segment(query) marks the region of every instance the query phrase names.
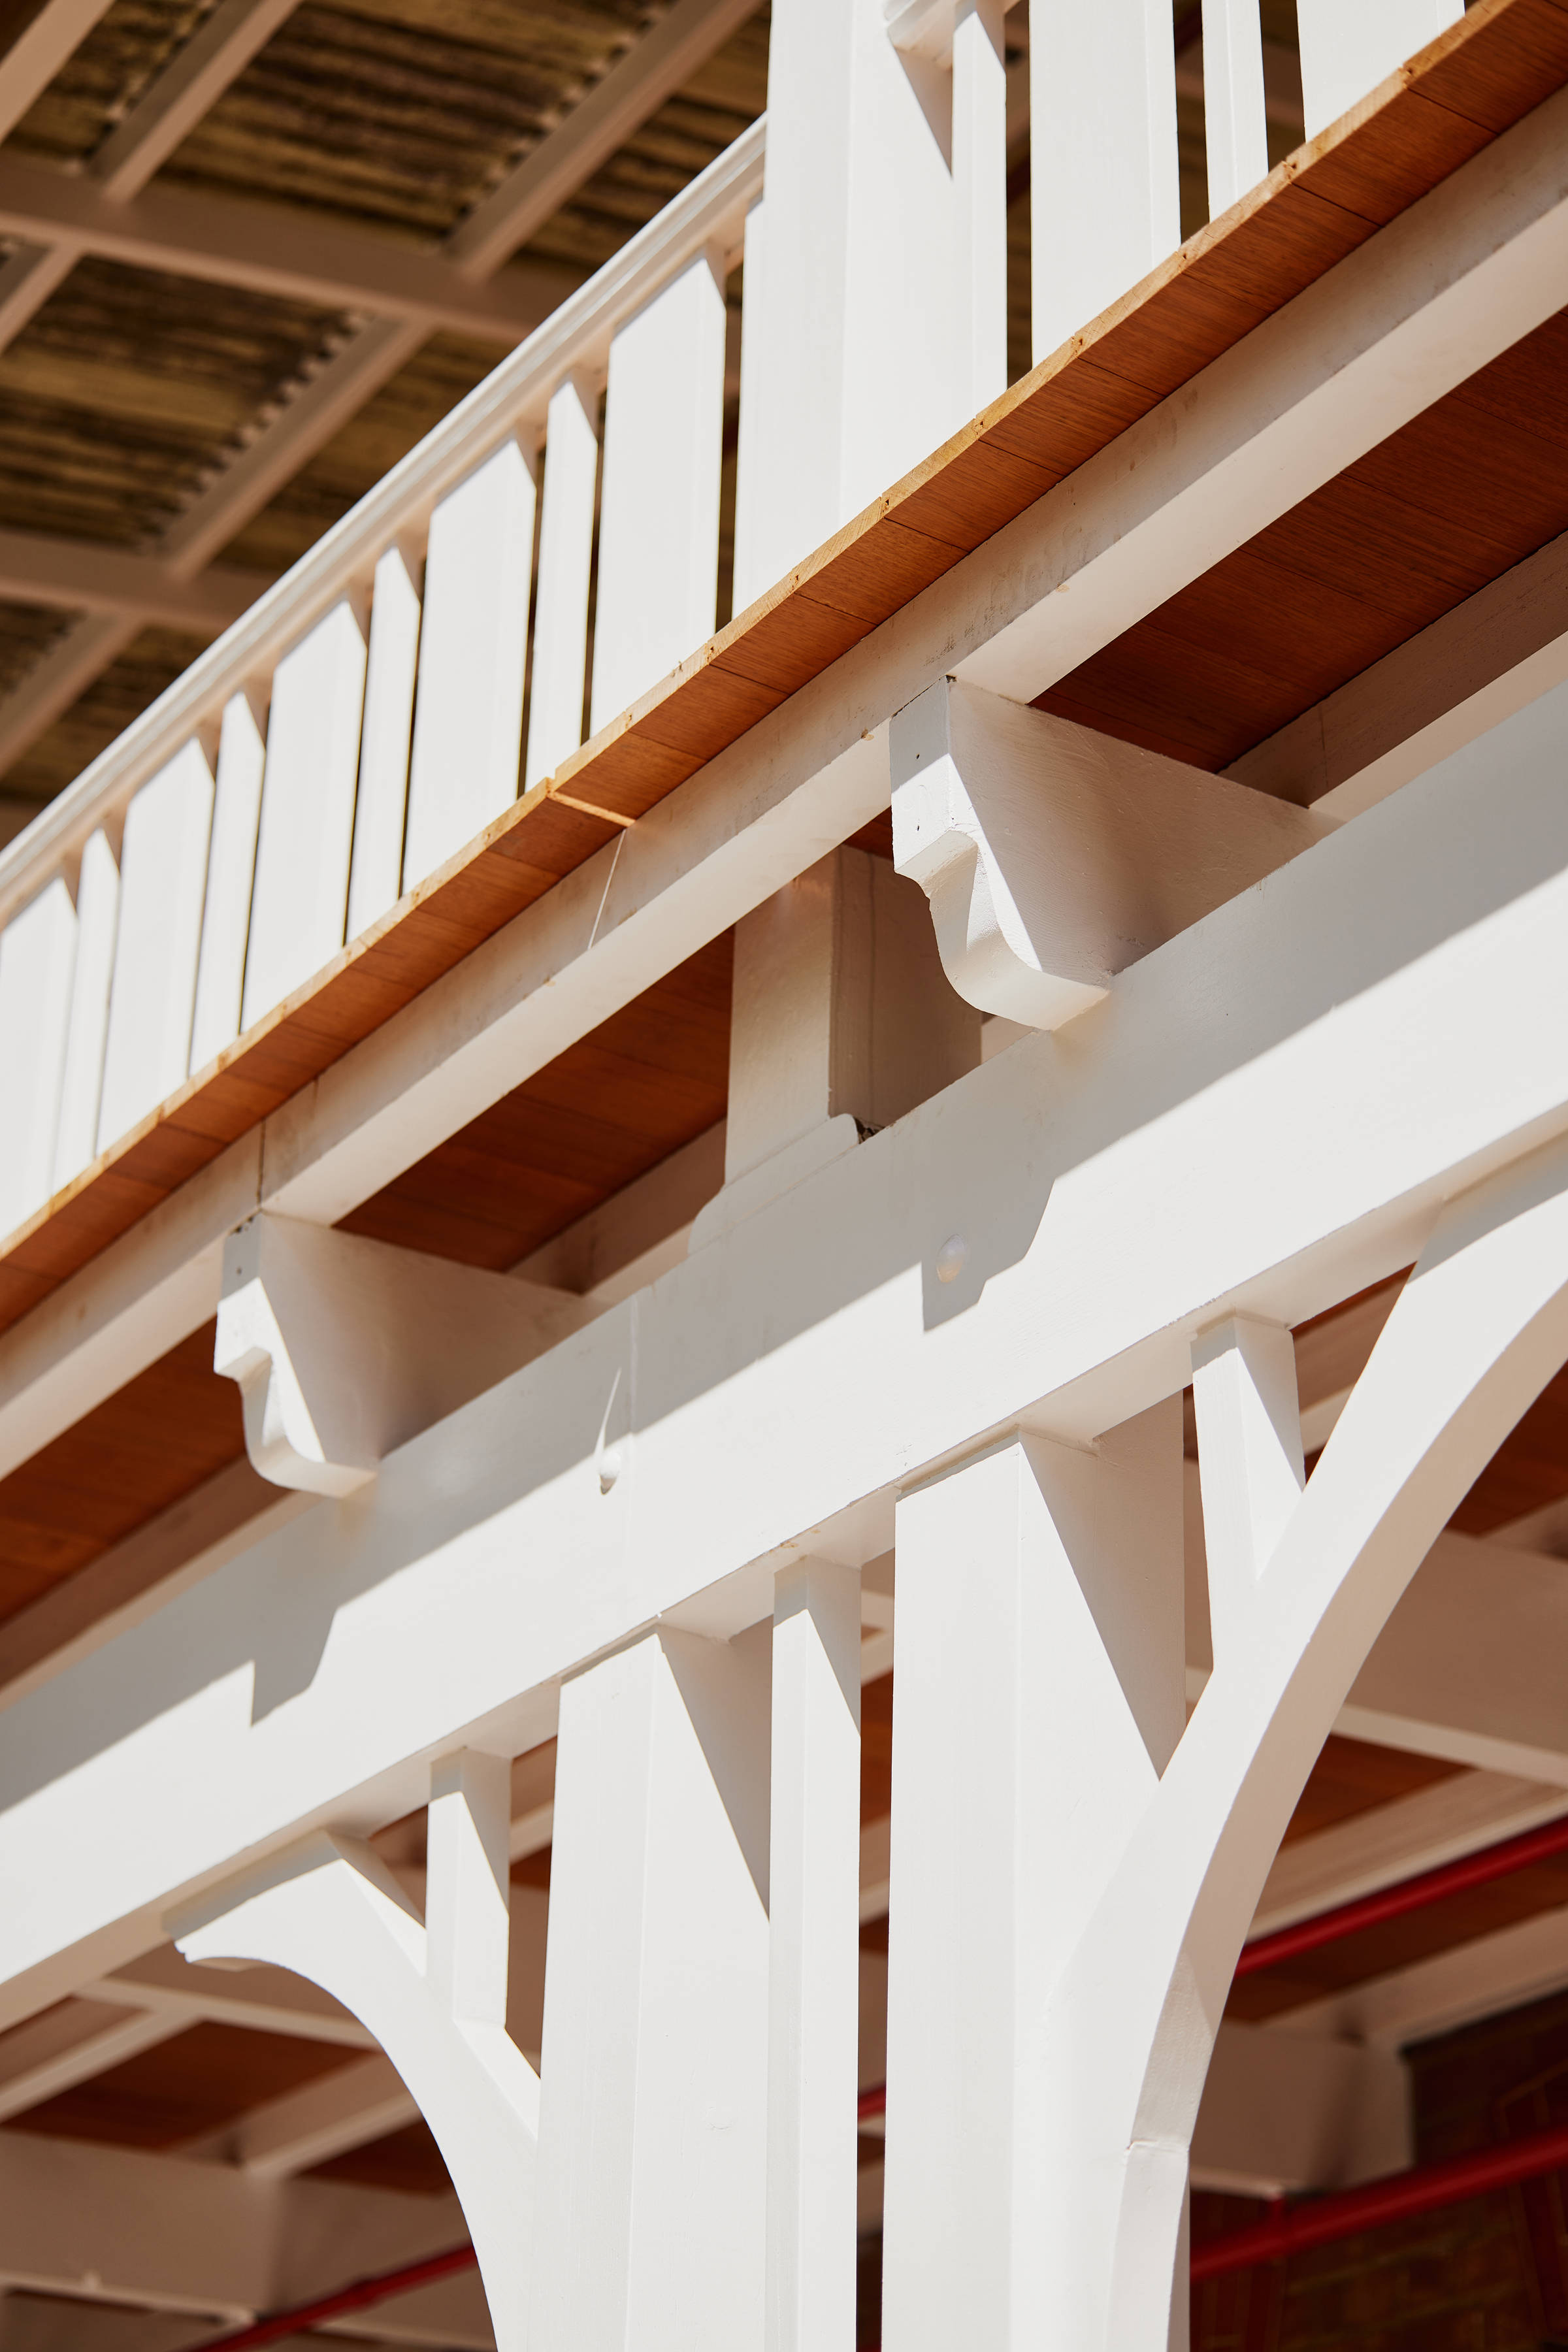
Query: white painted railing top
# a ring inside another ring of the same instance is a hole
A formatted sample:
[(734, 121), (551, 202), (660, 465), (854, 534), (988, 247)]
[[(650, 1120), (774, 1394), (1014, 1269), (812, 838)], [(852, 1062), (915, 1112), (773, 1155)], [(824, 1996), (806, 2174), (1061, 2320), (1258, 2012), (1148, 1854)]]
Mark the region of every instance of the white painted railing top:
[[(733, 574), (742, 607), (1006, 385), (1006, 165), (1022, 76), (1006, 72), (1001, 0), (794, 0), (773, 16), (769, 118), (746, 132), (477, 389), (0, 856), (0, 1087), (9, 1145), (0, 1156), (0, 1235), (13, 1230), (496, 816), (710, 635), (717, 618), (726, 362), (726, 273), (743, 247), (747, 264)], [(1146, 0), (1028, 0), (1034, 356), (1043, 357), (1169, 254), (1180, 236), (1171, 16)], [(1308, 132), (1313, 131), (1462, 13), (1461, 0), (1299, 0)], [(1267, 171), (1258, 0), (1204, 0), (1211, 206), (1227, 205)], [(949, 152), (931, 132), (951, 102)]]

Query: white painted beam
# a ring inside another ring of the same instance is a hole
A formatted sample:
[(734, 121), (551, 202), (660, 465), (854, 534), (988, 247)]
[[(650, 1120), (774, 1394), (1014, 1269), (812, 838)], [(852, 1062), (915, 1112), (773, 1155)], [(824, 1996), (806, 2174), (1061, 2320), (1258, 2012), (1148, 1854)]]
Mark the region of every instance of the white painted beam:
[(374, 2050), (376, 2044), (367, 2028), (331, 1997), (306, 1979), (281, 1969), (264, 1967), (223, 1971), (192, 1967), (171, 1944), (146, 1955), (128, 1968), (82, 1988), (84, 2000), (175, 2021), (177, 2031), (198, 2021), (216, 2022), (359, 2050)]
[[(321, 1812), (371, 1829), (422, 1802), (416, 1761), (487, 1727), (487, 1740), (520, 1751), (552, 1729), (545, 1685), (626, 1630), (678, 1609), (726, 1633), (767, 1610), (774, 1553), (851, 1510), (858, 1559), (883, 1552), (889, 1487), (1023, 1416), (1079, 1443), (1185, 1386), (1192, 1337), (1226, 1309), (1296, 1324), (1409, 1262), (1445, 1200), (1568, 1124), (1568, 1038), (1512, 1015), (1568, 988), (1568, 814), (1559, 787), (1565, 709), (1551, 697), (1123, 973), (1070, 1058), (1044, 1038), (1004, 1053), (392, 1457), (353, 1511), (319, 1510), (0, 1716), (0, 1875), (28, 1893), (0, 1931), (10, 2016), (146, 1948), (154, 1912), (234, 1853), (278, 1844)], [(161, 1710), (171, 1660), (178, 1660), (180, 1740), (198, 1742), (204, 1769), (170, 1801)], [(49, 1867), (89, 1804), (104, 1864), (89, 1881)], [(970, 1242), (961, 1280), (936, 1283), (932, 1255), (955, 1231)], [(602, 1452), (630, 1439), (629, 1472), (603, 1491)], [(298, 1610), (319, 1633), (299, 1646)], [(101, 1758), (106, 1722), (126, 1728)], [(756, 1436), (787, 1425), (787, 1449)]]
[(1415, 2160), (1406, 2070), (1393, 2050), (1358, 2046), (1350, 2040), (1233, 2023), (1220, 2024), (1192, 2141), (1191, 2171), (1193, 2188), (1271, 2199), (1294, 2191), (1342, 2188), (1404, 2169)]
[(1559, 1908), (1438, 1953), (1431, 1958), (1285, 2012), (1274, 2022), (1277, 2032), (1359, 2040), (1378, 2050), (1396, 2051), (1411, 2043), (1562, 1992), (1568, 1985), (1568, 1946)]
[(258, 2180), (283, 2180), (384, 2137), (419, 2119), (418, 2106), (388, 2059), (378, 2053), (348, 2063), (295, 2090), (252, 2108), (235, 2122), (189, 2143), (176, 2153), (195, 2161), (220, 2161), (237, 2167)]

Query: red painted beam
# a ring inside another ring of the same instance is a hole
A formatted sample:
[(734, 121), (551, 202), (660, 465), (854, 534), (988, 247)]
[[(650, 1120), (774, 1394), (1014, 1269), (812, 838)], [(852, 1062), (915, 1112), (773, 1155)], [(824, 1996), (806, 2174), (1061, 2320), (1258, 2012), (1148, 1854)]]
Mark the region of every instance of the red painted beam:
[(1235, 1973), (1239, 1978), (1289, 1960), (1370, 1927), (1408, 1914), (1568, 1852), (1568, 1816), (1542, 1825), (1248, 1942), (1243, 1948)]
[(1282, 2202), (1258, 2222), (1192, 2248), (1190, 2272), (1192, 2283), (1271, 2262), (1396, 2221), (1439, 2210), (1471, 2197), (1526, 2180), (1568, 2165), (1568, 2124), (1455, 2158), (1428, 2164), (1288, 2207)]

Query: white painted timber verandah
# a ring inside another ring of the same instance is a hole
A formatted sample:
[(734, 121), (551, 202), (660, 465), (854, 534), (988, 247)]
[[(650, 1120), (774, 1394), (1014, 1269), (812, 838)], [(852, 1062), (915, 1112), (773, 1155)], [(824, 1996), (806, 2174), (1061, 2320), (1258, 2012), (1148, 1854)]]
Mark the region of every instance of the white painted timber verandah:
[[(1477, 1796), (1532, 1819), (1568, 1791), (1562, 1603), (1532, 1551), (1484, 1547), (1505, 1667), (1479, 1675), (1455, 1509), (1568, 1350), (1568, 659), (1472, 614), (1484, 667), (1429, 647), (1426, 686), (1363, 685), (1392, 715), (1309, 804), (1120, 740), (1034, 706), (1063, 677), (1554, 316), (1568, 292), (1568, 96), (1559, 91), (1484, 140), (1323, 274), (723, 744), (527, 906), (133, 1219), (0, 1335), (0, 1473), (24, 1462), (211, 1318), (270, 1505), (190, 1535), (161, 1578), (37, 1645), (0, 1686), (0, 2028), (85, 1996), (128, 2050), (186, 1962), (253, 1965), (254, 2006), (353, 2050), (375, 2114), (426, 2118), (451, 2175), (501, 2352), (847, 2352), (855, 2338), (858, 1929), (868, 1884), (888, 1886), (884, 2345), (1148, 2352), (1186, 2343), (1186, 2217), (1194, 2128), (1237, 1952), (1291, 1897), (1270, 1869), (1304, 1780), (1335, 1725), (1529, 1784)], [(719, 616), (726, 380), (739, 394), (732, 608), (768, 608), (818, 550), (1005, 391), (1005, 175), (1024, 87), (992, 0), (773, 0), (768, 114), (556, 313), (0, 857), (0, 1229), (36, 1239), (368, 934), (394, 929), (523, 793), (600, 815), (579, 757), (703, 649)], [(735, 965), (722, 1178), (640, 1197), (608, 1275), (570, 1283), (548, 1252), (499, 1275), (335, 1230), (371, 1196), (731, 927)], [(1068, 346), (1177, 247), (1175, 64), (1169, 12), (1144, 0), (1028, 1), (1034, 352)], [(331, 2151), (330, 2114), (261, 2120), (237, 2180), (187, 2150), (208, 2242), (181, 2302), (127, 2240), (94, 2291), (241, 2318), (280, 2293), (255, 2248), (283, 2213), (381, 2257), (393, 2225), (372, 2194), (284, 2179), (279, 2147)], [(1298, 0), (1307, 133), (1325, 131), (1461, 17), (1451, 0)], [(1257, 0), (1205, 0), (1207, 169), (1216, 219), (1268, 172)], [(896, 1687), (891, 1828), (879, 1855), (859, 1824), (861, 1683), (890, 1625)], [(1394, 1308), (1332, 1389), (1303, 1394), (1293, 1330), (1409, 1267)], [(368, 1841), (425, 1807), (429, 1847), (417, 1885)], [(555, 1739), (552, 1794), (520, 1813), (514, 1760)], [(0, 2281), (89, 2268), (75, 2251), (16, 2261), (0, 2221)], [(511, 1861), (551, 1843), (548, 1909), (509, 1886)], [(147, 2173), (108, 2159), (101, 2189), (138, 2211)], [(853, 843), (891, 807), (893, 864)]]

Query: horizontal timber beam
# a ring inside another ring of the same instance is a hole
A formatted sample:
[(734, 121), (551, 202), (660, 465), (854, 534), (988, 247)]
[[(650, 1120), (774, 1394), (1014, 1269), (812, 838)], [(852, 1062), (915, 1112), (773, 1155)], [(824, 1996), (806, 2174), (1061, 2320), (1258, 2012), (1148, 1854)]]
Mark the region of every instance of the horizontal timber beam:
[(130, 201), (115, 202), (85, 179), (9, 155), (0, 155), (0, 234), (35, 247), (60, 247), (140, 268), (164, 271), (317, 306), (326, 311), (403, 319), (432, 331), (446, 330), (511, 345), (530, 333), (580, 280), (571, 270), (538, 264), (512, 267), (487, 285), (463, 276), (439, 256), (314, 215), (153, 186)]
[[(1226, 1312), (1297, 1324), (1409, 1264), (1446, 1200), (1568, 1129), (1568, 1034), (1516, 1015), (1568, 992), (1568, 808), (1559, 789), (1568, 690), (1560, 689), (1127, 970), (1076, 1026), (1071, 1056), (1048, 1037), (1021, 1041), (388, 1458), (350, 1504), (321, 1504), (0, 1715), (0, 1880), (25, 1892), (0, 1924), (0, 2020), (19, 2016), (158, 1941), (166, 1907), (315, 1824), (368, 1832), (422, 1802), (421, 1759), (465, 1742), (515, 1755), (553, 1730), (554, 1678), (656, 1619), (728, 1636), (769, 1612), (773, 1565), (801, 1544), (862, 1561), (886, 1551), (895, 1487), (1017, 1423), (1083, 1442), (1187, 1385), (1193, 1336)], [(51, 1865), (90, 1825), (99, 1868), (68, 1876)], [(938, 1282), (933, 1255), (954, 1233), (967, 1243), (956, 1279)], [(606, 1492), (596, 1465), (609, 1446), (626, 1465)]]
[(0, 528), (0, 596), (22, 604), (100, 614), (121, 615), (196, 634), (215, 635), (236, 620), (273, 582), (273, 574), (233, 566), (211, 566), (194, 579), (181, 579), (163, 559), (97, 543)]

